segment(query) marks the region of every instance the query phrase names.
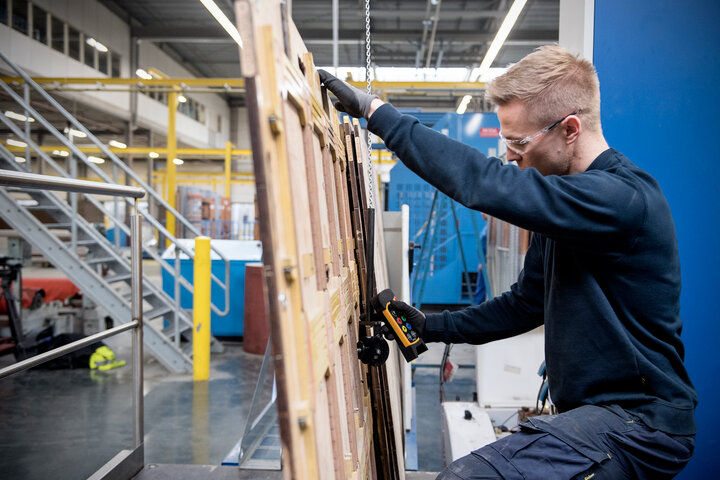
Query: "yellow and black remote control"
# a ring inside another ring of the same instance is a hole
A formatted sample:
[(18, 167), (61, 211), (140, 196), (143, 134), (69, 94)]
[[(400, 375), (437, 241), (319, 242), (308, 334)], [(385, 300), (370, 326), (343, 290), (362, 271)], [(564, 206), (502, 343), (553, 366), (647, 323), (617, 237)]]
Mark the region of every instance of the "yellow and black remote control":
[(412, 326), (405, 317), (402, 316), (392, 307), (391, 302), (396, 299), (391, 289), (385, 289), (371, 299), (372, 306), (376, 312), (384, 317), (383, 320), (397, 342), (400, 349), (407, 362), (412, 361), (428, 349), (416, 330)]

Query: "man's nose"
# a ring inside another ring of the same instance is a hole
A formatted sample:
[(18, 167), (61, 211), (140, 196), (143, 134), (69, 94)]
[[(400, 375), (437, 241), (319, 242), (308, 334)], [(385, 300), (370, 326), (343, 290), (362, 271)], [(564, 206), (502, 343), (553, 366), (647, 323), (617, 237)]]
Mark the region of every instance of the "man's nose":
[(512, 161), (517, 161), (522, 158), (519, 154), (513, 151), (512, 149), (508, 148), (507, 151), (507, 159), (509, 162)]

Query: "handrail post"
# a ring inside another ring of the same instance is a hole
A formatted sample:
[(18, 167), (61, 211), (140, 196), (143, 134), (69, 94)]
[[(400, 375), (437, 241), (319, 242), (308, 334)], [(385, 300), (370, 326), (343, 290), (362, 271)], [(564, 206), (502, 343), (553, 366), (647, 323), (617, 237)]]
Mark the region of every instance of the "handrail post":
[(229, 198), (231, 195), (231, 152), (233, 144), (230, 142), (226, 142), (225, 151), (225, 172), (224, 170), (225, 178), (225, 197)]
[(210, 272), (211, 274), (210, 238), (205, 236), (197, 236), (195, 242), (193, 313), (193, 351), (194, 381), (209, 380), (210, 342), (210, 320), (211, 312), (210, 307), (211, 287)]
[(138, 210), (138, 202), (136, 198), (131, 220), (131, 268), (132, 320), (137, 321), (137, 325), (133, 333), (132, 344), (134, 362), (133, 369), (134, 399), (134, 443), (136, 448), (142, 445), (144, 436), (143, 391), (143, 318), (142, 295), (142, 247), (141, 216)]
[(173, 275), (174, 287), (174, 309), (173, 313), (174, 325), (174, 338), (175, 344), (178, 348), (180, 345), (179, 315), (179, 313), (181, 306), (181, 300), (180, 298), (181, 294), (180, 279), (181, 275), (180, 250), (177, 246), (174, 249), (175, 258)]
[[(76, 221), (78, 209), (78, 194), (75, 192), (70, 192), (70, 201), (72, 209), (71, 226), (71, 247), (73, 255), (78, 256), (77, 247), (77, 223)], [(69, 158), (70, 164), (70, 172), (71, 178), (78, 179), (78, 171), (77, 158), (75, 155), (71, 154)], [(68, 133), (68, 137), (71, 143), (73, 143), (73, 137), (69, 131)]]
[[(30, 114), (25, 108), (24, 114), (26, 118), (24, 124), (24, 128), (25, 138), (29, 140), (31, 133), (31, 129)], [(25, 151), (26, 167), (27, 171), (32, 171), (31, 163), (30, 146), (26, 141)], [(26, 104), (30, 104), (30, 95), (29, 86), (27, 83), (23, 83), (23, 89), (24, 99)]]
[[(168, 94), (168, 124), (167, 147), (167, 156), (166, 160), (167, 170), (166, 182), (167, 186), (167, 201), (170, 206), (177, 209), (176, 202), (176, 166), (173, 160), (176, 155), (177, 142), (176, 137), (176, 116), (178, 104), (178, 95), (176, 91), (170, 91)], [(177, 233), (175, 227), (175, 217), (169, 209), (166, 213), (166, 228), (173, 236), (177, 237)]]

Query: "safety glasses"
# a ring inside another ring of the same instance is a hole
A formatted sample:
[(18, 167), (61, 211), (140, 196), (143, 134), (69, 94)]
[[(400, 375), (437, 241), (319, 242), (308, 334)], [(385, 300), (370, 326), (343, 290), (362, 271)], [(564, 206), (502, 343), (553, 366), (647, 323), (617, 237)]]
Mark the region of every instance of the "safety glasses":
[(507, 148), (519, 155), (525, 154), (532, 143), (535, 142), (569, 117), (580, 113), (581, 109), (578, 109), (560, 119), (552, 124), (547, 126), (535, 133), (527, 136), (521, 139), (509, 139), (505, 137), (500, 132), (500, 137), (507, 146)]

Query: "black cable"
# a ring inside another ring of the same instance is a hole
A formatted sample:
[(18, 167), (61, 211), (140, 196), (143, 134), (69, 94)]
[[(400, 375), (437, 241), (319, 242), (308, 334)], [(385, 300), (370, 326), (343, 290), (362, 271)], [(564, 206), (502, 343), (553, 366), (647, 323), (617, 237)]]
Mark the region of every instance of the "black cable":
[(445, 347), (442, 358), (440, 364), (439, 388), (440, 398), (441, 404), (444, 400), (444, 372), (445, 364), (448, 359), (453, 346), (453, 344), (447, 344)]

